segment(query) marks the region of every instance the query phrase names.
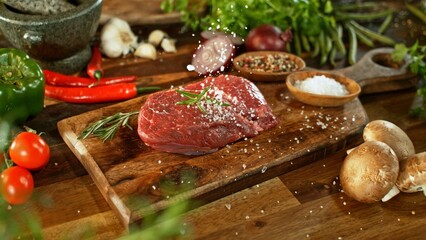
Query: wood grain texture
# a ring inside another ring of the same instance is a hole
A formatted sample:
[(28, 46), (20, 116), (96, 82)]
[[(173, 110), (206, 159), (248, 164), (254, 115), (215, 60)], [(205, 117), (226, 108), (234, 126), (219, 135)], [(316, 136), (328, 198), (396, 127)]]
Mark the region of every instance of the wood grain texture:
[(125, 0), (125, 4), (120, 0), (104, 0), (101, 18), (101, 23), (106, 22), (109, 18), (114, 17), (118, 17), (122, 19), (127, 21), (130, 25), (151, 24), (164, 24), (175, 23), (180, 21), (180, 14), (175, 12), (168, 14), (164, 13), (160, 8), (161, 0), (151, 0), (147, 1), (141, 0)]
[[(202, 198), (200, 200), (216, 200), (208, 194), (212, 192), (216, 198), (221, 197), (215, 190), (232, 184), (236, 188), (235, 182), (245, 183), (238, 186), (241, 190), (263, 180), (269, 179), (292, 169), (292, 164), (301, 166), (311, 161), (314, 153), (322, 153), (327, 149), (340, 150), (350, 143), (353, 137), (358, 135), (368, 120), (358, 98), (339, 108), (321, 108), (302, 105), (290, 95), (284, 84), (258, 84), (259, 88), (272, 108), (274, 113), (280, 121), (279, 125), (272, 130), (263, 132), (254, 138), (242, 140), (228, 145), (217, 152), (202, 156), (186, 156), (155, 151), (144, 145), (134, 130), (122, 129), (112, 141), (104, 143), (98, 139), (92, 138), (82, 141), (77, 140), (78, 135), (87, 124), (97, 120), (103, 116), (108, 116), (118, 112), (138, 111), (145, 100), (145, 96), (62, 120), (58, 124), (58, 129), (62, 137), (92, 177), (103, 195), (126, 225), (142, 218), (145, 212), (133, 208), (129, 201), (132, 196), (141, 196), (152, 201), (158, 210), (170, 205), (167, 195), (160, 186), (165, 180), (169, 185), (179, 184), (182, 171), (191, 171), (196, 177), (196, 188), (176, 197)], [(135, 121), (131, 123), (133, 129), (138, 128)], [(267, 170), (279, 168), (280, 172)], [(263, 174), (267, 179), (258, 177)]]

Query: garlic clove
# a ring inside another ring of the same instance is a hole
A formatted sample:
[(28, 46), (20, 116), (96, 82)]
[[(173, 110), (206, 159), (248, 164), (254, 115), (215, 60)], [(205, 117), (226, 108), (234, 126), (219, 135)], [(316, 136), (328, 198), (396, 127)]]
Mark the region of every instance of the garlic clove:
[[(131, 30), (129, 24), (125, 21), (118, 18), (111, 18), (104, 26), (101, 32), (101, 50), (105, 55), (109, 57), (114, 58), (118, 57), (122, 55), (126, 55), (133, 51), (137, 46), (137, 38)], [(118, 50), (121, 53), (117, 53)]]
[(176, 40), (174, 39), (168, 38), (164, 38), (161, 42), (161, 46), (165, 52), (176, 52), (176, 49), (175, 44)]
[(155, 60), (157, 56), (157, 52), (155, 46), (150, 43), (140, 43), (138, 47), (136, 49), (134, 53), (134, 55), (139, 57), (146, 58), (150, 59)]
[(123, 53), (123, 47), (121, 42), (113, 40), (107, 40), (101, 42), (100, 49), (104, 54), (110, 58), (116, 58), (120, 57)]
[(168, 37), (167, 33), (163, 32), (165, 31), (159, 30), (158, 29), (151, 32), (148, 37), (148, 42), (155, 46), (155, 47), (159, 46), (163, 39), (167, 37)]

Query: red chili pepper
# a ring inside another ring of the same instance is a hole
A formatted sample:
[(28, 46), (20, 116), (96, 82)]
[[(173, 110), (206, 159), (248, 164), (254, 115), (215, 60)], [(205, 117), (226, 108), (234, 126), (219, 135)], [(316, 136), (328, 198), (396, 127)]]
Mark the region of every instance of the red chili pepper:
[(130, 99), (137, 96), (139, 94), (144, 92), (151, 91), (160, 90), (161, 88), (153, 86), (154, 87), (142, 87), (138, 86), (134, 83), (119, 83), (119, 84), (99, 86), (91, 88), (83, 87), (74, 87), (70, 88), (57, 86), (45, 85), (45, 96), (59, 100), (67, 102), (76, 103), (94, 103), (109, 102)]
[(92, 49), (92, 55), (90, 60), (87, 66), (87, 73), (90, 77), (99, 81), (102, 77), (103, 76), (102, 61), (102, 56), (98, 46), (94, 45)]
[(77, 87), (88, 87), (108, 85), (120, 83), (127, 83), (136, 81), (137, 77), (133, 75), (125, 76), (120, 76), (104, 78), (97, 82), (90, 78), (88, 78), (73, 76), (64, 75), (59, 73), (48, 70), (43, 70), (44, 75), (46, 83), (50, 85), (62, 86)]

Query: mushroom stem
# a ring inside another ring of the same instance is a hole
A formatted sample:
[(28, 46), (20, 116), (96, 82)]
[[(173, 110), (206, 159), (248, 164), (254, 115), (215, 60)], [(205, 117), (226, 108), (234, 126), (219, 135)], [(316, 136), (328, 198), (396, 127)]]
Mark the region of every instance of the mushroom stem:
[(400, 193), (400, 191), (395, 184), (390, 191), (382, 198), (382, 202), (385, 202), (389, 200), (395, 196)]

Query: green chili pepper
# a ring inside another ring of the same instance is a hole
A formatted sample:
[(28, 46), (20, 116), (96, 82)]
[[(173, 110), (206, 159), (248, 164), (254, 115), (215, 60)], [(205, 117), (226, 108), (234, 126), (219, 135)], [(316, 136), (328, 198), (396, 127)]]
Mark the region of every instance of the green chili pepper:
[(24, 52), (20, 50), (11, 48), (0, 48), (0, 122), (6, 122), (10, 124), (23, 124), (28, 118), (36, 115), (42, 111), (44, 103), (44, 75), (41, 68), (36, 61), (31, 58)]

